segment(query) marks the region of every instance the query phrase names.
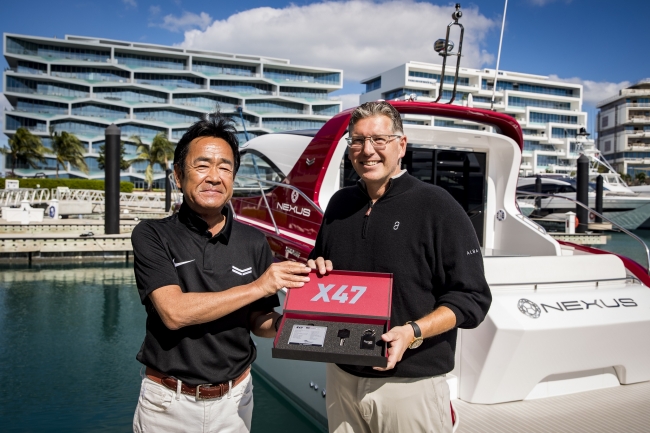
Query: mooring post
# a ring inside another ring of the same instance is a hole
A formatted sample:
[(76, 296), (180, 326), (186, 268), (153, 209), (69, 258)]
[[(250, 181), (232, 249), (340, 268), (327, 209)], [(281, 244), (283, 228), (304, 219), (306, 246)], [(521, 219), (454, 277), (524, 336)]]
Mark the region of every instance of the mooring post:
[[(596, 195), (595, 208), (596, 212), (602, 215), (603, 213), (603, 189), (604, 191), (603, 183), (603, 179), (602, 175), (598, 175), (596, 179)], [(603, 222), (601, 216), (596, 216), (595, 222), (599, 223)]]
[[(589, 159), (583, 154), (577, 159), (577, 189), (576, 200), (588, 207), (588, 191), (589, 169)], [(588, 229), (588, 219), (589, 213), (587, 209), (576, 204), (576, 215), (578, 219), (578, 226), (576, 229), (576, 233), (585, 233)]]
[(114, 124), (112, 124), (105, 129), (105, 234), (120, 234), (119, 223), (119, 215), (120, 209), (119, 205), (120, 191), (120, 145), (121, 129)]
[(170, 178), (172, 171), (171, 169), (167, 168), (165, 172), (165, 211), (168, 213), (171, 207), (171, 183)]

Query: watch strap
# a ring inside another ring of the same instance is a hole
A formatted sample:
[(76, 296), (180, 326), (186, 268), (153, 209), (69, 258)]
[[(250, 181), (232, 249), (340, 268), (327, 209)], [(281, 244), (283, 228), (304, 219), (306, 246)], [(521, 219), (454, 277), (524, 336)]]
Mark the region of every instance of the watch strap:
[(420, 327), (415, 322), (411, 321), (410, 321), (406, 323), (409, 324), (412, 326), (412, 327), (414, 331), (414, 337), (417, 338), (421, 338), (422, 335)]

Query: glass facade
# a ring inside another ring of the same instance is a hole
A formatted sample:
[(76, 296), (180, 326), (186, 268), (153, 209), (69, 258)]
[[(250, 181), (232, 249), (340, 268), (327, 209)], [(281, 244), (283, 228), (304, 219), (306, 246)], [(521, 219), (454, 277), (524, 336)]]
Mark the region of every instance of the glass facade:
[(100, 136), (104, 136), (107, 125), (91, 122), (76, 120), (60, 120), (60, 121), (51, 121), (51, 127), (54, 131), (59, 132), (65, 131), (80, 136), (78, 135), (89, 137)]
[(47, 66), (44, 64), (34, 62), (24, 61), (20, 60), (18, 63), (16, 71), (20, 73), (33, 74), (47, 74)]
[(415, 94), (416, 96), (420, 96), (429, 97), (430, 93), (426, 90), (417, 89), (403, 88), (402, 89), (398, 89), (387, 92), (383, 94), (383, 99), (389, 100), (396, 99), (402, 97), (406, 95)]
[(563, 110), (571, 110), (571, 104), (567, 102), (562, 102), (524, 98), (509, 96), (508, 99), (508, 104), (512, 106), (523, 107), (531, 106), (536, 107), (547, 108)]
[(140, 68), (156, 68), (167, 69), (182, 70), (186, 69), (186, 61), (183, 59), (135, 54), (127, 53), (115, 52), (114, 56), (118, 63), (118, 64), (125, 65), (133, 69)]
[(625, 158), (633, 158), (637, 159), (641, 158), (643, 159), (650, 158), (650, 151), (646, 152), (623, 152), (622, 155)]
[(186, 128), (182, 128), (184, 129), (173, 129), (171, 135), (173, 140), (178, 140), (186, 133), (188, 129)]
[(255, 66), (238, 65), (203, 61), (193, 60), (192, 64), (192, 68), (194, 71), (203, 73), (207, 75), (230, 75), (251, 77), (255, 76), (256, 68)]
[(140, 84), (164, 87), (173, 89), (176, 88), (204, 88), (204, 80), (200, 78), (174, 75), (153, 74), (145, 73), (135, 73), (135, 82)]
[[(451, 99), (453, 91), (449, 90), (443, 90), (441, 101), (448, 101)], [(467, 93), (457, 91), (455, 97), (454, 102), (461, 101), (465, 99), (467, 99)]]
[(542, 151), (556, 151), (556, 150), (555, 146), (548, 144), (540, 144), (542, 143), (536, 141), (524, 140), (524, 151), (533, 151), (537, 150)]
[(274, 130), (290, 130), (313, 129), (319, 129), (326, 123), (323, 121), (297, 119), (269, 118), (264, 118), (262, 127)]
[(85, 48), (80, 48), (69, 46), (59, 46), (32, 42), (18, 39), (11, 37), (6, 37), (7, 45), (6, 49), (8, 53), (23, 55), (38, 56), (48, 60), (59, 59), (80, 60), (84, 61), (105, 62), (110, 59), (110, 50), (101, 50)]
[(173, 95), (173, 103), (176, 105), (190, 106), (212, 111), (223, 110), (233, 110), (239, 101), (237, 99), (219, 96), (195, 95), (191, 95)]
[(278, 112), (296, 114), (308, 114), (308, 110), (306, 111), (303, 105), (295, 103), (269, 100), (246, 100), (246, 109), (261, 113)]
[(48, 82), (44, 82), (15, 77), (7, 76), (7, 87), (6, 91), (11, 92), (31, 94), (36, 94), (60, 97), (68, 99), (83, 98), (89, 97), (89, 88), (72, 84)]
[(83, 103), (79, 104), (73, 104), (72, 109), (72, 114), (74, 115), (88, 117), (97, 117), (109, 119), (118, 119), (129, 118), (129, 109), (127, 108), (113, 106), (93, 103)]
[(326, 90), (319, 89), (303, 88), (293, 87), (289, 87), (281, 86), (279, 92), (280, 96), (284, 96), (297, 98), (310, 99), (328, 99), (328, 94)]
[(16, 130), (20, 128), (25, 128), (33, 132), (47, 132), (46, 122), (33, 119), (26, 118), (10, 115), (6, 115), (6, 124), (5, 128), (8, 130)]
[(365, 93), (378, 89), (381, 87), (381, 77), (379, 77), (365, 83), (366, 86)]
[(28, 112), (49, 115), (68, 115), (68, 105), (60, 103), (30, 99), (22, 98), (18, 98), (15, 111)]
[(132, 124), (122, 124), (117, 126), (119, 126), (121, 130), (121, 137), (128, 137), (137, 136), (143, 139), (147, 139), (149, 140), (155, 137), (156, 134), (161, 133), (167, 133), (167, 129), (159, 128), (151, 126), (146, 125)]
[(259, 125), (259, 120), (257, 117), (246, 114), (244, 114), (241, 116), (238, 114), (228, 114), (227, 116), (231, 118), (235, 124), (235, 125), (239, 127), (243, 127), (242, 122), (242, 116), (244, 120), (243, 124), (247, 127), (245, 128), (258, 127)]
[(576, 135), (578, 131), (579, 130), (573, 129), (557, 128), (553, 127), (552, 130), (552, 138), (576, 138)]
[(128, 82), (130, 78), (130, 73), (126, 71), (74, 66), (60, 65), (52, 65), (51, 70), (51, 75), (58, 77), (83, 80), (95, 82), (103, 82), (107, 81), (112, 82)]
[(578, 120), (577, 116), (562, 115), (546, 113), (530, 112), (530, 119), (529, 119), (531, 123), (547, 123), (551, 122), (556, 123), (573, 124), (577, 124)]
[[(517, 91), (552, 95), (559, 96), (576, 97), (580, 97), (578, 89), (556, 87), (513, 82), (500, 80), (497, 80), (497, 90), (513, 90)], [(484, 79), (482, 81), (482, 90), (492, 90), (494, 86)]]
[(272, 86), (269, 84), (242, 82), (222, 80), (210, 80), (210, 88), (216, 91), (220, 91), (243, 94), (263, 94), (268, 95), (272, 94)]
[[(431, 73), (422, 72), (409, 70), (409, 77), (415, 77), (424, 78), (440, 82), (441, 74)], [(458, 76), (458, 85), (462, 85), (467, 86), (469, 85), (469, 77), (462, 77)], [(453, 84), (455, 76), (451, 75), (445, 75), (444, 83), (449, 84)]]
[(109, 100), (120, 101), (131, 103), (167, 103), (167, 96), (165, 93), (146, 90), (115, 87), (96, 87), (94, 93), (97, 98)]
[(339, 105), (314, 105), (313, 107), (312, 105), (313, 114), (316, 115), (321, 115), (332, 116), (340, 112), (339, 106), (340, 107)]
[(557, 156), (547, 155), (539, 155), (538, 153), (537, 158), (537, 165), (540, 166), (558, 165), (558, 160)]
[(336, 85), (340, 84), (340, 73), (313, 73), (301, 71), (276, 69), (274, 68), (264, 68), (264, 77), (276, 81), (297, 81), (302, 82), (323, 84)]
[(134, 117), (139, 120), (156, 121), (170, 124), (185, 123), (193, 123), (202, 118), (203, 114), (183, 110), (163, 109), (164, 108), (158, 109), (134, 109)]
[(86, 163), (90, 172), (103, 171), (99, 169), (98, 160), (97, 158), (93, 157), (85, 157), (84, 160)]

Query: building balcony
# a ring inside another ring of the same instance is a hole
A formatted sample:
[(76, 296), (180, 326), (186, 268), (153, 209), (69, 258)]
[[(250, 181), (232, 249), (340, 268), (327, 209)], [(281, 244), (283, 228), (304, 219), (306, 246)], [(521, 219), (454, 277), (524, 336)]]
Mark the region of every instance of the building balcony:
[(650, 103), (626, 103), (626, 106), (629, 107), (650, 107)]
[(627, 122), (630, 123), (650, 123), (650, 116), (630, 116)]

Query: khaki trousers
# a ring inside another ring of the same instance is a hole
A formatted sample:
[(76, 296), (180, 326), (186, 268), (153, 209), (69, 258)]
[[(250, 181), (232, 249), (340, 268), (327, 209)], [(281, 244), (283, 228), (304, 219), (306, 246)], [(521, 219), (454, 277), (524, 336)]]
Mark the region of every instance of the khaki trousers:
[(333, 364), (327, 364), (326, 401), (329, 429), (329, 433), (452, 433), (452, 425), (449, 389), (444, 376), (421, 378), (361, 378), (348, 374)]

